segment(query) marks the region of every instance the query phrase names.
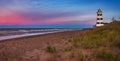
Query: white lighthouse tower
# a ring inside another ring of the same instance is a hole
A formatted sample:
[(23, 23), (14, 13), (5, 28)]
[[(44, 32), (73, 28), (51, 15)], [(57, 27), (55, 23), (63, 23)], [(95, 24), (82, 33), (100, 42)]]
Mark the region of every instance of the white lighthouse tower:
[(103, 26), (104, 25), (103, 22), (102, 10), (100, 9), (98, 9), (97, 16), (96, 27)]

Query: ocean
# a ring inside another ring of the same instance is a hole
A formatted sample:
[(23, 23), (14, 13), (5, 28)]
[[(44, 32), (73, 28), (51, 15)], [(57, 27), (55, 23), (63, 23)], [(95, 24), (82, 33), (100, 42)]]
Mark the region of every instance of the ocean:
[(31, 28), (25, 28), (27, 29), (23, 28), (13, 28), (9, 29), (5, 28), (7, 29), (0, 29), (0, 41), (6, 40), (9, 39), (19, 38), (31, 36), (40, 35), (52, 33), (62, 32), (67, 31), (79, 30), (81, 29), (56, 29), (50, 28), (51, 29), (44, 28), (46, 29), (43, 28), (39, 29), (38, 27), (37, 29)]

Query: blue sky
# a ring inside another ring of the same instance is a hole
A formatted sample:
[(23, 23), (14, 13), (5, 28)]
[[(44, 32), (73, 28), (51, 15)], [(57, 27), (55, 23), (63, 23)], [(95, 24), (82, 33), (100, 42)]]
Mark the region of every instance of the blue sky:
[(22, 27), (37, 28), (35, 27), (42, 28), (84, 28), (93, 26), (96, 22), (96, 13), (99, 8), (102, 9), (103, 12), (104, 22), (110, 22), (113, 16), (118, 19), (120, 16), (120, 0), (0, 0), (0, 27), (3, 28), (13, 28)]

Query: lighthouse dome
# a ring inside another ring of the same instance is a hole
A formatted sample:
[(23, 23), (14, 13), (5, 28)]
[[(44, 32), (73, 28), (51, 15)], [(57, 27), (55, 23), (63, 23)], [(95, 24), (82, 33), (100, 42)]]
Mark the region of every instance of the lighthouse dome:
[(100, 9), (98, 9), (98, 12), (102, 12), (102, 10)]

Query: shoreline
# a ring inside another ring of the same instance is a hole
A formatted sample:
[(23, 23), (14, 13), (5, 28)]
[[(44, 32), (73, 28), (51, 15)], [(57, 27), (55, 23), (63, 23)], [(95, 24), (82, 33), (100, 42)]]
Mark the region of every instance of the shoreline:
[(83, 29), (79, 30), (75, 30), (65, 31), (61, 31), (51, 32), (45, 33), (41, 34), (43, 33), (39, 34), (37, 32), (37, 35), (24, 36), (23, 34), (23, 37), (12, 38), (0, 40), (0, 43), (3, 42), (11, 40), (16, 40), (17, 38), (17, 40), (25, 38), (38, 37), (44, 36), (45, 35), (49, 35), (49, 36), (53, 34), (58, 34), (63, 33), (74, 32), (78, 31), (83, 32), (88, 30), (92, 30), (90, 29)]
[[(6, 40), (14, 39), (27, 37), (38, 36), (42, 35), (55, 33), (64, 32), (73, 31), (77, 31), (75, 30), (65, 30), (63, 31), (54, 31), (44, 32), (32, 33), (19, 34), (17, 35), (18, 34), (14, 35), (2, 36), (0, 36), (0, 42)], [(81, 28), (81, 30), (82, 30), (82, 29)]]
[[(15, 35), (3, 36), (0, 37), (0, 41), (8, 40), (13, 39), (21, 38), (28, 37), (36, 36), (48, 34), (55, 33), (59, 33), (57, 32), (46, 32), (42, 33), (33, 33), (25, 34)], [(64, 32), (64, 31), (63, 30), (63, 32)]]

